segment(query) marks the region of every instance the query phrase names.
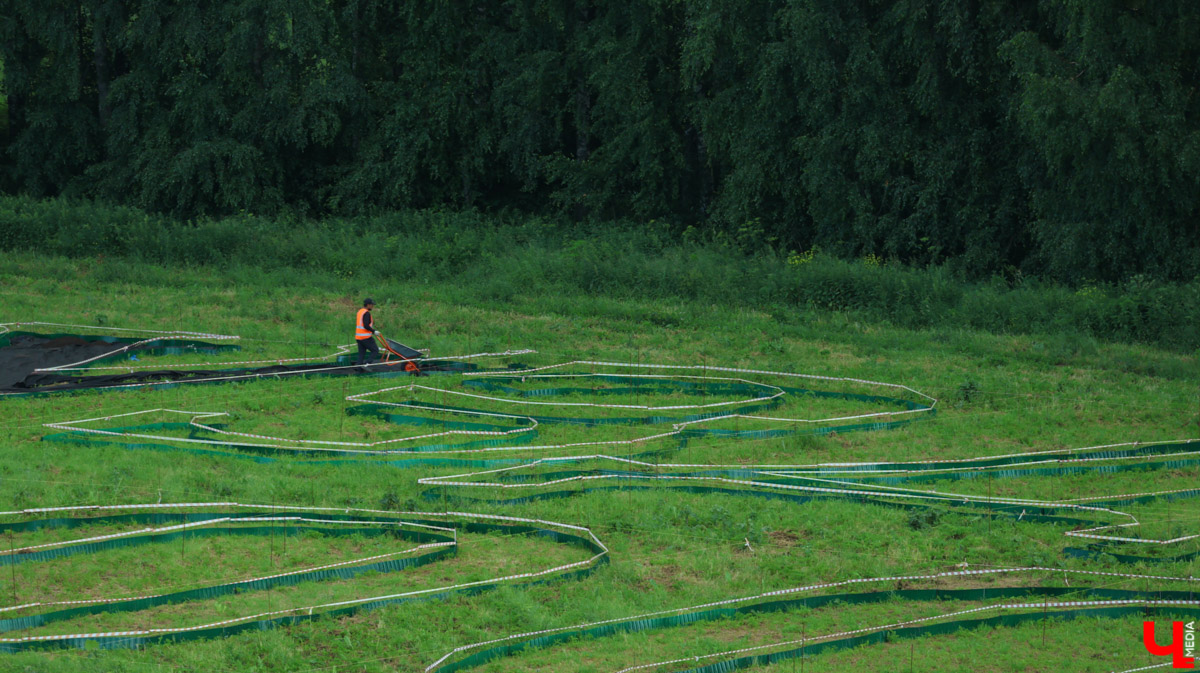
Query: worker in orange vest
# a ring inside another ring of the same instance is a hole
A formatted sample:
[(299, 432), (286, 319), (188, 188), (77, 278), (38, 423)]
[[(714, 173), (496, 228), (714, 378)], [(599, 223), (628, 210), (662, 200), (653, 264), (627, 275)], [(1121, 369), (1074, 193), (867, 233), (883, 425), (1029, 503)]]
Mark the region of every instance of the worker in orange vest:
[[(373, 324), (371, 310), (376, 305), (371, 298), (366, 298), (363, 303), (363, 307), (357, 311), (355, 337), (358, 348), (358, 365), (361, 366), (379, 358), (380, 352), (374, 338), (375, 330)], [(368, 359), (367, 352), (373, 354), (372, 358)]]

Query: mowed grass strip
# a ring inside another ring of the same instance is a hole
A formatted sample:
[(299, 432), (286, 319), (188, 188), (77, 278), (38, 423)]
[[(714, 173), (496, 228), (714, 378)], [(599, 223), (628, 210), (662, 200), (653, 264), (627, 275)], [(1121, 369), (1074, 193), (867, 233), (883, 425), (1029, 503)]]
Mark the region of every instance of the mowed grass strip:
[[(686, 626), (582, 638), (497, 659), (470, 669), (486, 673), (515, 670), (551, 672), (564, 670), (599, 673), (669, 661), (676, 662), (644, 669), (661, 673), (685, 671), (746, 656), (763, 655), (800, 648), (802, 640), (812, 644), (833, 640), (824, 636), (920, 620), (915, 626), (927, 626), (954, 620), (971, 620), (1006, 615), (1028, 615), (1035, 619), (1022, 625), (960, 630), (956, 633), (863, 646), (845, 651), (806, 655), (805, 670), (870, 670), (881, 666), (906, 671), (911, 653), (915, 670), (950, 670), (948, 666), (968, 663), (971, 653), (985, 643), (990, 651), (1026, 651), (1016, 661), (984, 663), (984, 671), (1077, 670), (1108, 673), (1122, 662), (1145, 661), (1140, 648), (1141, 615), (1102, 619), (1081, 615), (1074, 620), (1047, 619), (1044, 628), (1039, 622), (1040, 607), (1011, 610), (993, 609), (959, 616), (952, 613), (990, 606), (1084, 600), (1080, 597), (1030, 597), (986, 602), (953, 600), (922, 602), (898, 599), (869, 603), (746, 615), (690, 624)], [(762, 670), (792, 671), (793, 663), (799, 671), (798, 658)], [(1061, 649), (1080, 647), (1073, 655)], [(1046, 645), (1041, 642), (1043, 627), (1046, 633)], [(1071, 666), (1072, 656), (1083, 658)]]
[[(329, 580), (241, 593), (206, 601), (189, 601), (133, 612), (121, 612), (81, 617), (26, 631), (12, 632), (8, 637), (101, 632), (148, 628), (179, 628), (275, 611), (299, 610), (326, 604), (482, 581), (519, 573), (531, 573), (586, 559), (588, 552), (528, 535), (488, 535), (460, 534), (458, 554), (432, 564), (391, 573), (370, 572), (350, 580)], [(191, 550), (175, 544), (160, 549), (138, 548), (142, 553), (135, 556), (103, 552), (88, 562), (73, 564), (74, 575), (62, 576), (65, 566), (18, 578), (22, 600), (43, 600), (40, 594), (46, 586), (31, 581), (56, 578), (69, 584), (48, 592), (46, 598), (101, 597), (132, 591), (176, 590), (280, 573), (303, 566), (306, 560), (343, 558), (368, 552), (355, 538), (339, 538), (352, 547), (330, 553), (302, 539), (288, 540), (288, 546), (300, 548), (282, 551), (283, 535), (278, 539), (253, 538), (249, 544), (233, 538), (207, 545), (208, 540), (190, 542)], [(392, 549), (414, 547), (416, 543), (394, 539)], [(380, 545), (374, 550), (385, 554), (387, 549)], [(217, 567), (202, 571), (207, 562)]]

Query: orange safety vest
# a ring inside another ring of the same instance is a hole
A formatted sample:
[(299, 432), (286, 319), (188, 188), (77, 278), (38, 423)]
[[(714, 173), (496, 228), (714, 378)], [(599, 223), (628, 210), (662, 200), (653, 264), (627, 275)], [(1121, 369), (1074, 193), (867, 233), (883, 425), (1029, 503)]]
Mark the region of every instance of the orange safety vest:
[(363, 315), (369, 311), (365, 307), (358, 310), (356, 318), (356, 324), (355, 339), (360, 340), (372, 338), (372, 332), (365, 328), (363, 324)]

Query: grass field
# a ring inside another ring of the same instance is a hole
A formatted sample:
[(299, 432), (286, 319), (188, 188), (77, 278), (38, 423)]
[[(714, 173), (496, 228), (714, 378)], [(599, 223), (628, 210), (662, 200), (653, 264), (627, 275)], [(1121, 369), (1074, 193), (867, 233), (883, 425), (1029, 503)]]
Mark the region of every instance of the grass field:
[[(1199, 592), (1200, 511), (1200, 445), (1182, 445), (1164, 454), (1072, 462), (1071, 448), (1200, 439), (1200, 368), (1195, 355), (1063, 334), (1013, 336), (954, 329), (915, 331), (802, 308), (782, 313), (688, 301), (615, 299), (532, 287), (498, 296), (484, 284), (425, 284), (390, 278), (370, 287), (332, 274), (207, 267), (172, 269), (117, 261), (0, 254), (0, 323), (42, 322), (91, 327), (37, 328), (41, 331), (104, 333), (111, 327), (240, 335), (240, 351), (214, 355), (167, 355), (103, 366), (118, 367), (331, 358), (351, 337), (350, 318), (364, 295), (376, 298), (375, 320), (387, 335), (440, 357), (533, 349), (534, 353), (477, 357), (479, 367), (502, 369), (519, 364), (557, 375), (298, 378), (0, 399), (0, 510), (154, 503), (163, 514), (317, 512), (439, 522), (454, 531), (456, 553), (419, 566), (226, 594), (139, 610), (96, 613), (1, 633), (6, 638), (180, 627), (510, 577), (492, 588), (182, 643), (107, 650), (95, 646), (0, 654), (0, 671), (421, 671), (458, 647), (523, 634), (657, 613), (696, 614), (708, 603), (763, 604), (761, 594), (849, 580), (1029, 566), (1059, 569), (997, 576), (947, 576), (811, 589), (804, 596), (910, 589), (1021, 588), (1030, 596), (921, 601), (900, 597), (741, 614), (572, 638), (483, 663), (480, 671), (687, 671), (755, 654), (784, 652), (819, 636), (991, 607), (971, 615), (996, 616), (999, 604), (1026, 603), (1008, 612), (1035, 616), (1023, 623), (909, 638), (784, 660), (755, 670), (1120, 671), (1166, 662), (1141, 646), (1142, 615), (1038, 619), (1039, 590), (1055, 589), (1053, 601), (1096, 600), (1089, 590), (1124, 590), (1140, 606), (1155, 592)], [(7, 606), (181, 592), (337, 564), (357, 569), (379, 555), (414, 555), (415, 542), (345, 524), (231, 523), (223, 534), (172, 537), (0, 568), (0, 603)], [(493, 514), (587, 527), (609, 552), (581, 578), (534, 583), (514, 576), (590, 562), (593, 551), (528, 529), (466, 529)], [(71, 512), (87, 520), (79, 528), (14, 529), (51, 514), (8, 514), (0, 552), (78, 539), (134, 532), (153, 524), (97, 519), (99, 512)], [(870, 419), (912, 421), (891, 429), (850, 429), (835, 418), (900, 411), (899, 403), (854, 394), (936, 404), (936, 412)], [(964, 467), (912, 474), (831, 472), (828, 463), (930, 463), (965, 460)], [(759, 405), (783, 386), (840, 395), (788, 394), (772, 407), (674, 427), (695, 410)], [(1087, 559), (1065, 553), (1098, 541), (1066, 534), (1133, 522), (1096, 533), (1172, 543), (1108, 543)], [(970, 460), (1059, 450), (1050, 461), (981, 469)], [(45, 424), (81, 423), (150, 437), (80, 435)], [(382, 409), (401, 418), (346, 413), (368, 401), (406, 404)], [(0, 620), (48, 612), (42, 606), (8, 609)], [(512, 431), (484, 447), (472, 430)], [(200, 413), (213, 413), (210, 432), (186, 424)], [(449, 666), (484, 647), (448, 657)]]

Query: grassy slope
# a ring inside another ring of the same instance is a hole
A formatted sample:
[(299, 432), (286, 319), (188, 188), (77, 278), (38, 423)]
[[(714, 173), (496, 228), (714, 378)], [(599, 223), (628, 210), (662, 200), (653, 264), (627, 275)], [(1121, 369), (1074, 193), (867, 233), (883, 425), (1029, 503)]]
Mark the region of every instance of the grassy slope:
[[(349, 317), (364, 293), (382, 303), (375, 317), (391, 336), (441, 354), (534, 347), (540, 354), (518, 359), (540, 365), (580, 358), (686, 364), (721, 364), (900, 382), (943, 400), (938, 419), (897, 431), (784, 441), (698, 443), (677, 456), (688, 463), (783, 462), (965, 456), (1200, 435), (1196, 359), (1141, 347), (1106, 345), (1065, 335), (1002, 337), (960, 330), (905, 331), (816, 312), (774, 317), (734, 306), (625, 301), (527, 291), (498, 301), (470, 286), (431, 286), (387, 278), (368, 287), (331, 276), (248, 270), (171, 270), (119, 262), (0, 256), (0, 322), (29, 320), (242, 334), (244, 355), (275, 358), (322, 352), (349, 339)], [(983, 523), (952, 515), (917, 531), (905, 512), (839, 502), (797, 506), (757, 499), (669, 492), (600, 493), (512, 508), (484, 505), (474, 508), (588, 524), (612, 548), (612, 565), (587, 581), (379, 611), (292, 629), (136, 652), (25, 654), (5, 660), (17, 670), (308, 670), (418, 670), (454, 646), (511, 633), (624, 616), (823, 580), (939, 570), (964, 560), (976, 565), (1033, 563), (1131, 571), (1126, 567), (1062, 560), (1057, 552), (1068, 543), (1056, 526)], [(414, 478), (462, 469), (403, 470), (372, 465), (337, 467), (249, 461), (41, 442), (41, 423), (160, 407), (235, 411), (246, 421), (287, 430), (297, 418), (311, 418), (315, 435), (345, 437), (364, 432), (359, 421), (341, 419), (341, 396), (380, 387), (376, 380), (282, 382), (6, 401), (0, 429), (0, 508), (89, 503), (218, 500), (374, 507), (386, 501), (424, 505)], [(741, 624), (671, 630), (648, 638), (585, 641), (565, 650), (527, 655), (547, 671), (593, 670), (589, 661), (605, 657), (600, 669), (712, 652), (758, 626), (792, 638), (797, 620), (778, 614)], [(1012, 496), (1057, 498), (1196, 486), (1195, 469), (1145, 475), (996, 482)], [(1147, 664), (1137, 620), (1053, 627), (1065, 651), (1102, 631), (1109, 658), (1088, 659), (1086, 671)], [(973, 637), (921, 640), (916, 647), (947, 655), (916, 657), (925, 671), (953, 671), (980, 647)], [(1173, 509), (1146, 507), (1139, 518), (1163, 530), (1197, 531), (1200, 509), (1177, 502)], [(563, 553), (500, 545), (498, 565), (514, 562), (507, 554), (560, 560)], [(1059, 670), (1051, 657), (1001, 663), (989, 670)], [(1030, 638), (1028, 630), (989, 632), (987, 642), (1009, 650)], [(148, 552), (154, 562), (175, 563), (179, 552), (176, 548)], [(1153, 572), (1200, 575), (1196, 565), (1156, 567)], [(18, 585), (20, 600), (38, 599), (36, 586)], [(496, 671), (526, 668), (515, 660), (492, 665)], [(874, 655), (837, 655), (865, 666)], [(470, 571), (450, 565), (443, 572), (451, 580)], [(829, 619), (846, 624), (856, 619), (843, 613)], [(78, 577), (81, 592), (91, 579)]]

